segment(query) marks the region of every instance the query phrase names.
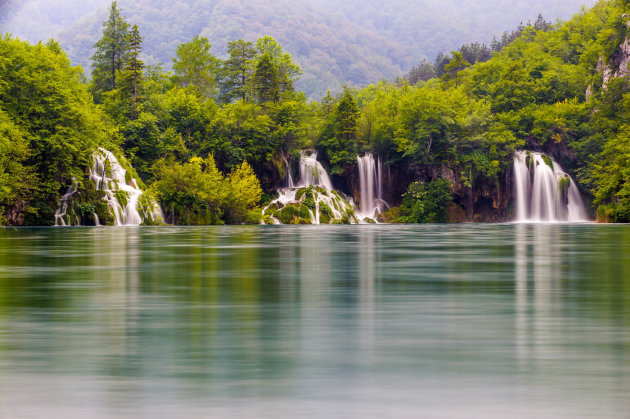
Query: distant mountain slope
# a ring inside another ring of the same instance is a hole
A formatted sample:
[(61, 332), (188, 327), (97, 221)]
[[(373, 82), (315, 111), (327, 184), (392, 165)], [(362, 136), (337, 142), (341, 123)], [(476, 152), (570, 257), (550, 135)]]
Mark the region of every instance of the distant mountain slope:
[[(579, 11), (581, 3), (593, 4), (594, 0), (532, 0), (528, 1), (394, 0), (254, 0), (120, 0), (119, 4), (130, 21), (139, 25), (145, 41), (144, 51), (148, 63), (161, 62), (168, 67), (177, 45), (199, 34), (209, 37), (216, 55), (224, 55), (226, 42), (240, 38), (253, 41), (259, 36), (268, 34), (276, 38), (303, 68), (304, 74), (298, 86), (312, 97), (319, 97), (329, 88), (335, 90), (345, 82), (360, 85), (398, 76), (424, 57), (432, 59), (437, 52), (455, 49), (464, 42), (487, 41), (524, 20), (533, 19), (541, 11), (547, 19), (566, 18)], [(55, 35), (75, 62), (88, 66), (93, 44), (100, 37), (101, 23), (106, 17), (109, 0), (14, 0), (4, 4), (0, 19), (0, 32), (8, 31), (20, 37), (35, 41)]]

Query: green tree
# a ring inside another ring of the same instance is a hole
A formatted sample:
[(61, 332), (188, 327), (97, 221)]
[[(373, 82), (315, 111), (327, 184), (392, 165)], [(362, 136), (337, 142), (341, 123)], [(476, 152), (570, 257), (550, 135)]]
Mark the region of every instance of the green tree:
[(15, 225), (23, 225), (26, 214), (35, 210), (30, 204), (32, 189), (35, 188), (38, 180), (32, 169), (26, 165), (31, 152), (19, 128), (12, 123), (8, 115), (0, 108), (0, 225), (8, 224)]
[[(0, 38), (0, 110), (5, 113), (26, 143), (29, 151), (25, 160), (16, 156), (10, 159), (21, 164), (31, 173), (36, 173), (38, 177), (37, 185), (24, 182), (28, 189), (28, 204), (34, 211), (22, 211), (24, 225), (51, 225), (54, 221), (54, 215), (60, 197), (73, 182), (80, 187), (86, 180), (86, 168), (90, 154), (97, 145), (108, 145), (108, 139), (113, 137), (112, 132), (106, 128), (104, 114), (92, 103), (92, 98), (82, 80), (82, 71), (80, 67), (72, 67), (68, 58), (56, 48), (51, 49), (43, 44), (31, 45), (9, 37)], [(23, 148), (14, 134), (10, 134), (12, 141), (5, 157), (11, 156)], [(10, 171), (19, 172), (17, 167)]]
[(218, 59), (210, 52), (211, 46), (207, 38), (196, 35), (190, 42), (180, 44), (176, 51), (176, 58), (173, 58), (173, 69), (175, 73), (175, 81), (182, 87), (194, 87), (199, 95), (204, 98), (211, 98), (215, 96), (216, 79), (219, 63)]
[(450, 62), (444, 67), (444, 73), (441, 77), (441, 80), (447, 85), (454, 84), (456, 89), (461, 82), (461, 77), (459, 73), (470, 66), (470, 64), (463, 56), (462, 52), (452, 52), (452, 58)]
[(223, 208), (227, 194), (227, 186), (223, 176), (218, 170), (211, 154), (205, 160), (194, 156), (189, 162), (181, 164), (168, 160), (161, 160), (157, 162), (155, 167), (156, 181), (152, 186), (161, 203), (164, 210), (166, 219), (172, 224), (195, 225), (222, 224)]
[(252, 62), (256, 54), (256, 50), (251, 42), (247, 42), (241, 39), (228, 43), (228, 52), (229, 58), (222, 63), (222, 76), (220, 84), (221, 96), (222, 103), (230, 103), (237, 99), (246, 100), (248, 92), (248, 86), (253, 73)]
[(126, 57), (126, 61), (122, 77), (121, 87), (130, 104), (130, 119), (133, 120), (137, 118), (137, 109), (143, 77), (144, 63), (140, 60), (139, 56), (141, 52), (142, 44), (142, 39), (137, 25), (134, 25), (128, 35), (127, 43), (128, 47), (128, 53)]
[(280, 94), (279, 88), (280, 80), (279, 71), (270, 54), (265, 53), (260, 57), (258, 58), (253, 78), (253, 86), (258, 103), (261, 104), (266, 113), (267, 105), (270, 102), (275, 102), (279, 100)]
[(269, 61), (272, 65), (266, 64), (263, 67), (263, 74), (269, 74), (272, 68), (276, 75), (268, 81), (273, 82), (274, 86), (269, 89), (277, 94), (277, 100), (282, 101), (286, 99), (290, 99), (294, 92), (294, 83), (302, 72), (300, 67), (293, 60), (290, 54), (284, 51), (280, 44), (273, 38), (269, 36), (265, 36), (257, 40), (256, 47), (258, 53), (256, 67), (257, 72), (261, 60)]
[(345, 87), (343, 92), (336, 106), (334, 111), (328, 119), (328, 122), (322, 133), (322, 137), (318, 143), (318, 148), (323, 149), (331, 166), (331, 173), (336, 174), (341, 174), (352, 164), (356, 162), (356, 156), (359, 150), (358, 137), (358, 121), (360, 116), (360, 112), (355, 98), (349, 88)]
[(402, 217), (397, 221), (405, 223), (444, 223), (448, 221), (448, 206), (452, 201), (452, 185), (448, 180), (442, 179), (436, 179), (428, 183), (420, 182), (412, 183), (403, 197), (403, 202), (401, 207)]
[(250, 165), (245, 160), (242, 164), (234, 168), (228, 176), (229, 190), (228, 194), (226, 215), (229, 222), (235, 224), (241, 224), (247, 221), (255, 223), (260, 222), (260, 213), (257, 220), (255, 214), (250, 214), (259, 204), (262, 193), (262, 189), (259, 181)]
[(117, 1), (111, 2), (109, 17), (107, 21), (103, 22), (103, 36), (95, 44), (96, 51), (91, 58), (93, 63), (92, 68), (92, 83), (91, 90), (97, 103), (101, 102), (102, 94), (117, 88), (117, 72), (121, 71), (123, 68), (127, 51), (128, 33), (128, 24), (125, 17), (121, 13), (117, 6)]

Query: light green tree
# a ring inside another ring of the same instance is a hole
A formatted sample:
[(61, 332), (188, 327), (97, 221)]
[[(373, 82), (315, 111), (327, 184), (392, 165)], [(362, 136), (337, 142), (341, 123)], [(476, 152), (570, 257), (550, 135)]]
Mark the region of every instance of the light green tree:
[(216, 80), (219, 63), (218, 59), (210, 52), (211, 45), (206, 37), (195, 36), (190, 42), (183, 43), (176, 49), (176, 58), (173, 58), (173, 70), (175, 74), (175, 80), (180, 86), (185, 88), (190, 87), (194, 88), (200, 96), (207, 99), (215, 97)]

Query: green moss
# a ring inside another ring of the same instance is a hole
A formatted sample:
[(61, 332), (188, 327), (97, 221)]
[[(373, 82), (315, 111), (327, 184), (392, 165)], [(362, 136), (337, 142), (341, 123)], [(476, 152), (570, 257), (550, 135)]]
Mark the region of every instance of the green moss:
[(310, 210), (308, 206), (304, 204), (302, 204), (299, 209), (298, 213), (298, 217), (305, 219), (311, 219), (311, 214)]
[(118, 201), (120, 205), (124, 208), (127, 206), (128, 202), (128, 197), (127, 193), (121, 190), (114, 190), (114, 195)]
[(571, 182), (569, 176), (565, 175), (558, 180), (558, 187), (561, 192), (564, 193), (568, 191)]
[(376, 221), (370, 218), (365, 218), (364, 221), (365, 222), (368, 224), (376, 224)]
[(277, 203), (272, 203), (274, 204), (271, 204), (265, 209), (264, 214), (266, 216), (271, 216), (279, 210), (279, 207)]
[(282, 224), (290, 224), (296, 216), (298, 214), (299, 210), (294, 204), (289, 204), (279, 211), (278, 218)]
[(128, 171), (126, 171), (125, 174), (125, 182), (128, 184), (130, 184), (132, 180), (132, 176), (130, 172)]
[(272, 218), (268, 215), (264, 215), (262, 219), (265, 224), (270, 225), (274, 224), (274, 222)]
[(320, 186), (315, 187), (316, 192), (324, 196), (329, 196), (328, 191), (324, 188)]
[(543, 154), (542, 157), (543, 161), (553, 170), (554, 168), (552, 159), (548, 156)]
[(319, 206), (320, 217), (322, 216), (326, 216), (330, 219), (334, 217), (334, 214), (332, 210), (328, 205), (327, 203), (323, 202), (321, 202)]
[(330, 224), (331, 218), (331, 217), (325, 214), (321, 214), (320, 212), (320, 215), (319, 220), (320, 224)]
[(296, 191), (295, 200), (297, 201), (301, 200), (302, 197), (305, 193), (307, 189), (305, 188), (301, 188)]
[(344, 224), (342, 220), (338, 219), (333, 219), (332, 222), (333, 225), (339, 225)]
[(304, 198), (303, 198), (302, 202), (311, 209), (315, 209), (316, 207), (316, 203), (314, 198), (314, 194), (312, 186), (309, 186), (304, 194)]
[(109, 158), (106, 158), (104, 163), (105, 169), (105, 175), (109, 178), (111, 178), (112, 173), (111, 170), (111, 163), (109, 160)]

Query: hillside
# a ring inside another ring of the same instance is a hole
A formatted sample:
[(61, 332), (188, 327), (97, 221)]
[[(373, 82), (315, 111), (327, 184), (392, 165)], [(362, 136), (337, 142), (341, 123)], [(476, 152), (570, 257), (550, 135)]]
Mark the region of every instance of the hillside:
[[(423, 58), (433, 59), (438, 52), (453, 50), (463, 43), (477, 40), (487, 42), (523, 21), (534, 18), (541, 12), (549, 19), (567, 18), (577, 12), (583, 3), (594, 3), (590, 0), (509, 2), (501, 0), (482, 2), (439, 1), (433, 0), (417, 1), (393, 0), (385, 3), (372, 0), (339, 2), (328, 0), (220, 0), (138, 1), (120, 0), (120, 4), (130, 21), (139, 25), (145, 40), (144, 51), (147, 63), (161, 62), (168, 68), (177, 45), (199, 34), (209, 37), (216, 55), (224, 55), (226, 42), (240, 38), (253, 40), (267, 33), (277, 39), (302, 67), (304, 74), (297, 86), (313, 98), (321, 97), (327, 89), (337, 90), (344, 83), (360, 86), (386, 78), (391, 79), (401, 74)], [(0, 23), (0, 31), (8, 31), (19, 37), (33, 42), (53, 36), (59, 40), (73, 61), (88, 67), (93, 44), (98, 39), (109, 0), (91, 0), (83, 2), (56, 0), (44, 3), (32, 0), (23, 2), (11, 1), (5, 4)]]

